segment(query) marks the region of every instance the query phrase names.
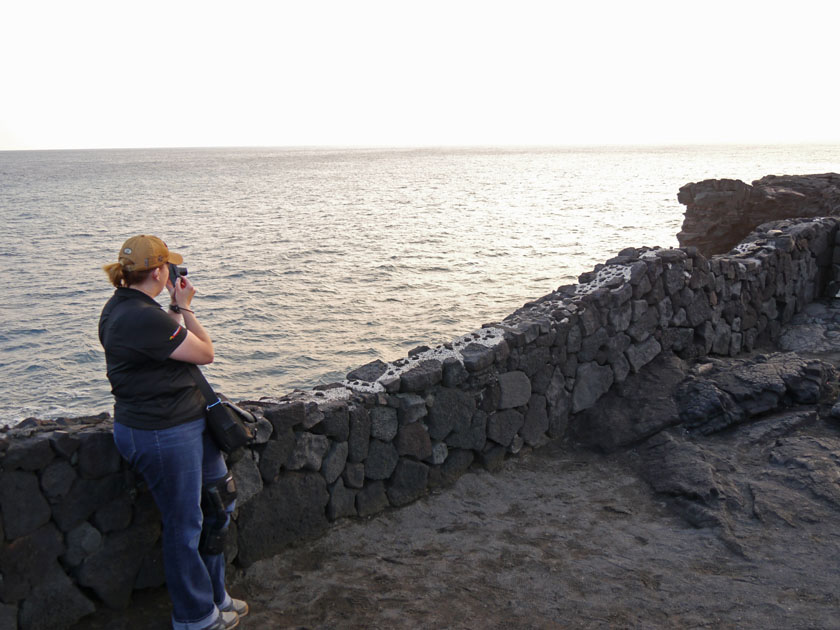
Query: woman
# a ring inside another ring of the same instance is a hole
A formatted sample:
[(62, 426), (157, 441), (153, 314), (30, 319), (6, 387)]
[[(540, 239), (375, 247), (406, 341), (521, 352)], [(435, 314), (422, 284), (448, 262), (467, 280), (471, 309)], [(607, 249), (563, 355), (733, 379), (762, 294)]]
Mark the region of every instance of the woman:
[[(102, 310), (98, 334), (105, 351), (107, 372), (115, 399), (114, 416), (114, 437), (118, 450), (134, 469), (142, 474), (160, 510), (163, 523), (163, 551), (166, 580), (173, 606), (172, 621), (174, 630), (221, 630), (235, 627), (249, 608), (244, 601), (232, 599), (225, 589), (224, 537), (234, 505), (235, 489), (220, 452), (205, 431), (205, 401), (190, 371), (189, 364), (206, 365), (214, 360), (213, 343), (190, 307), (196, 289), (186, 277), (177, 277), (174, 286), (170, 279), (169, 266), (183, 263), (182, 255), (169, 251), (164, 242), (155, 236), (137, 235), (124, 242), (116, 262), (103, 267), (117, 290)], [(172, 300), (167, 314), (154, 299), (167, 287)]]

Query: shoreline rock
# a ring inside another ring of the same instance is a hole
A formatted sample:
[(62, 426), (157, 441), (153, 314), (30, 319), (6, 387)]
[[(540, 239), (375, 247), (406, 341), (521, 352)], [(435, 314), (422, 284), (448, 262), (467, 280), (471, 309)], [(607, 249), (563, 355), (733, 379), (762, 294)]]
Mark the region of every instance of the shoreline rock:
[(704, 181), (687, 184), (679, 189), (678, 201), (686, 206), (685, 219), (677, 237), (681, 247), (695, 246), (706, 256), (728, 252), (737, 245), (761, 224), (794, 217), (840, 216), (840, 173), (827, 173), (816, 175), (767, 175), (749, 185), (740, 180), (725, 179)]

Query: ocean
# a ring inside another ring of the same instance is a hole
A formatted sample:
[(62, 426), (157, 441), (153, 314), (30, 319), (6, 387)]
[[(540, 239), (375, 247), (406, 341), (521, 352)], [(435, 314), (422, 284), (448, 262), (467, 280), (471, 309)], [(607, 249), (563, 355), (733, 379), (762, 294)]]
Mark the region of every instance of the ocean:
[(192, 306), (215, 343), (216, 361), (204, 370), (212, 384), (233, 399), (256, 399), (343, 379), (348, 370), (375, 359), (394, 360), (416, 346), (440, 343), (502, 318), (523, 304), (569, 282), (627, 246), (676, 246), (684, 209), (675, 198), (683, 184), (710, 178), (737, 178), (748, 182), (769, 175), (840, 172), (840, 145), (785, 146), (737, 146), (355, 149), (152, 149), (0, 152), (0, 257), (4, 271), (0, 281), (0, 426), (32, 416), (46, 419), (111, 411), (112, 402), (96, 326), (101, 309), (113, 290), (100, 266), (115, 260), (120, 243), (136, 233), (156, 234), (182, 255), (198, 291)]

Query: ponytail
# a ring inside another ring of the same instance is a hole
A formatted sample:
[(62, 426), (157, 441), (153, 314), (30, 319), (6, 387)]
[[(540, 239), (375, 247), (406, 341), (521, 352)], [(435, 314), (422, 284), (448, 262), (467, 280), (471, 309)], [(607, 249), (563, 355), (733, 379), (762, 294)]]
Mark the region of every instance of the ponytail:
[(109, 281), (117, 288), (126, 287), (143, 282), (155, 268), (136, 271), (126, 272), (120, 262), (103, 265), (103, 269), (109, 277)]
[(122, 265), (118, 262), (103, 265), (103, 269), (109, 277), (109, 281), (116, 287), (119, 288), (125, 286), (125, 277)]

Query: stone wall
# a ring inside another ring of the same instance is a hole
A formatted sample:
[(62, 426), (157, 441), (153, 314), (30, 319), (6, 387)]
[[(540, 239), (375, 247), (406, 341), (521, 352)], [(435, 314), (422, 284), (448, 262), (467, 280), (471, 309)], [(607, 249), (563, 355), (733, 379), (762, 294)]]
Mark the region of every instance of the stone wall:
[[(661, 356), (677, 355), (689, 359), (711, 354), (735, 355), (777, 338), (782, 324), (825, 290), (836, 293), (840, 257), (835, 255), (839, 218), (785, 220), (763, 225), (729, 254), (706, 259), (695, 247), (672, 249), (628, 248), (571, 284), (524, 306), (505, 319), (437, 347), (419, 347), (395, 362), (376, 361), (351, 372), (343, 382), (274, 399), (243, 402), (260, 417), (259, 443), (228, 458), (240, 491), (227, 551), (227, 561), (245, 567), (294, 543), (321, 535), (336, 518), (365, 517), (412, 502), (434, 488), (451, 484), (474, 464), (495, 471), (504, 458), (568, 434), (583, 435), (603, 396)], [(0, 440), (0, 628), (66, 628), (98, 606), (127, 607), (133, 590), (163, 585), (159, 515), (144, 485), (124, 464), (113, 446), (110, 419), (105, 415), (71, 421), (29, 421), (5, 433)], [(643, 426), (592, 442), (616, 448), (647, 437)]]
[(727, 252), (763, 222), (794, 217), (840, 216), (840, 174), (829, 173), (818, 175), (788, 176), (766, 176), (749, 185), (740, 180), (720, 179), (687, 184), (680, 189), (677, 199), (687, 207), (682, 230), (677, 236), (681, 247), (696, 246), (706, 256)]

